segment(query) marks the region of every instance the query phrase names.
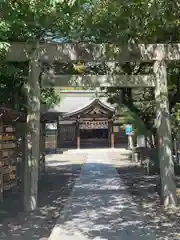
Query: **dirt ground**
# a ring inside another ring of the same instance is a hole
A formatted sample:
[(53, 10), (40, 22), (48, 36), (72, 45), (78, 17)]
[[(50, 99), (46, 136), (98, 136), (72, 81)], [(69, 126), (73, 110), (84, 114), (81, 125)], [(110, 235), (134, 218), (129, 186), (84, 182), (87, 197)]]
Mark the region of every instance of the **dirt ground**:
[(3, 203), (0, 208), (0, 240), (19, 240), (23, 239), (28, 240), (42, 240), (48, 239), (52, 229), (54, 226), (58, 217), (70, 194), (76, 178), (79, 176), (80, 172), (85, 156), (83, 155), (64, 154), (59, 157), (55, 157), (49, 156), (47, 159), (46, 175), (41, 179), (39, 186), (39, 192), (38, 201), (39, 205), (37, 210), (31, 213), (27, 213), (23, 212), (22, 207), (22, 194), (15, 195), (7, 197)]
[(158, 195), (156, 184), (160, 177), (156, 175), (152, 176), (148, 176), (144, 174), (144, 170), (133, 163), (127, 159), (126, 163), (120, 159), (118, 153), (110, 153), (109, 155), (113, 162), (114, 166), (121, 178), (124, 182), (129, 192), (133, 198), (133, 201), (136, 202), (141, 211), (144, 212), (145, 224), (154, 231), (157, 240), (176, 240), (180, 239), (180, 199), (179, 195), (180, 185), (180, 177), (178, 176), (176, 177), (177, 185), (178, 205), (175, 210), (165, 210), (160, 204), (159, 193)]
[[(24, 240), (42, 240), (48, 239), (51, 231), (55, 224), (58, 217), (70, 194), (76, 178), (79, 176), (81, 168), (86, 156), (85, 154), (80, 154), (66, 153), (62, 155), (51, 156), (49, 155), (47, 159), (47, 169), (46, 174), (39, 183), (39, 195), (38, 200), (39, 204), (38, 208), (35, 212), (26, 214), (22, 209), (22, 196), (19, 194), (5, 200), (4, 204), (0, 206), (0, 240)], [(141, 168), (131, 162), (126, 154), (121, 154), (121, 159), (119, 152), (111, 152), (107, 155), (112, 159), (114, 166), (127, 187), (127, 189), (142, 212), (144, 212), (145, 222), (147, 226), (153, 230), (156, 235), (157, 240), (176, 240), (180, 239), (180, 199), (178, 199), (178, 205), (175, 211), (165, 210), (160, 206), (159, 196), (157, 192), (156, 183), (159, 177), (157, 176), (146, 176)], [(180, 177), (176, 177), (178, 189), (180, 185)]]

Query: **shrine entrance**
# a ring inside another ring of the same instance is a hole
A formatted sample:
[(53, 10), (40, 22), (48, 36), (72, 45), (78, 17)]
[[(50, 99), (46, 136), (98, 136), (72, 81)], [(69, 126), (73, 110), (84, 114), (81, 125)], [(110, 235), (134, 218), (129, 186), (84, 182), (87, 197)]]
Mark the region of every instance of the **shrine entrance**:
[[(59, 140), (60, 138), (59, 147), (64, 146), (66, 142), (66, 148), (71, 147), (69, 144), (76, 146), (78, 148), (95, 148), (114, 147), (113, 119), (114, 114), (115, 110), (114, 108), (109, 106), (97, 98), (95, 98), (85, 106), (72, 112), (63, 115), (63, 116), (59, 122), (60, 129), (60, 133)], [(72, 128), (75, 130), (70, 132), (70, 135), (66, 134), (62, 134), (62, 130), (66, 129), (65, 124), (69, 123), (68, 128)], [(66, 141), (66, 139), (69, 135), (69, 141)]]
[(87, 128), (81, 128), (83, 126), (80, 126), (80, 133), (81, 148), (98, 148), (109, 147), (110, 145), (110, 140), (109, 142), (110, 136), (110, 135), (108, 127), (108, 121), (102, 122), (97, 120), (93, 122), (86, 122)]
[(81, 129), (80, 132), (80, 138), (85, 140), (86, 139), (108, 139), (108, 129), (92, 129), (88, 130), (90, 129), (85, 130)]

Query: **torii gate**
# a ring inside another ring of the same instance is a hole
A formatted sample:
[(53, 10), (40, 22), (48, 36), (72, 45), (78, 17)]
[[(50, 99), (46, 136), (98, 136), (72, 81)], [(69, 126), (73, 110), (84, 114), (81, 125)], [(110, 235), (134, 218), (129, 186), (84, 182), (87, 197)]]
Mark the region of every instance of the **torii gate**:
[(165, 205), (176, 204), (175, 183), (173, 178), (174, 174), (173, 170), (172, 147), (171, 130), (168, 103), (166, 61), (171, 61), (180, 60), (180, 44), (167, 45), (161, 44), (154, 44), (147, 45), (141, 44), (131, 48), (125, 47), (121, 47), (111, 44), (60, 44), (44, 42), (35, 44), (23, 43), (10, 43), (9, 49), (4, 58), (8, 61), (20, 62), (29, 61), (29, 80), (27, 86), (27, 99), (28, 103), (27, 128), (26, 156), (25, 161), (25, 183), (24, 204), (25, 210), (33, 210), (37, 207), (38, 177), (39, 149), (40, 127), (40, 90), (39, 80), (41, 69), (41, 62), (49, 62), (51, 65), (54, 62), (83, 60), (81, 61), (93, 61), (130, 62), (141, 61), (153, 62), (153, 75), (91, 75), (67, 75), (55, 76), (49, 72), (44, 75), (44, 84), (46, 85), (49, 80), (53, 81), (54, 87), (56, 84), (66, 86), (79, 86), (86, 85), (101, 86), (142, 87), (153, 87), (155, 91), (156, 108), (157, 114), (156, 122), (159, 144), (159, 155), (161, 170), (162, 193)]

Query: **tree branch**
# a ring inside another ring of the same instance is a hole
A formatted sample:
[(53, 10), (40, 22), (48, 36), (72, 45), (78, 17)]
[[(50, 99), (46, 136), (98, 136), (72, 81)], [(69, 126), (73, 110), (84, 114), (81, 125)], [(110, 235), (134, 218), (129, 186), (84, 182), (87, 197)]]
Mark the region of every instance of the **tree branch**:
[(169, 108), (170, 112), (172, 109), (172, 107), (173, 109), (178, 101), (179, 103), (180, 97), (180, 81), (178, 77), (177, 87), (177, 91), (176, 92), (169, 101)]
[(152, 125), (149, 121), (149, 119), (151, 119), (149, 115), (148, 117), (146, 113), (141, 111), (135, 104), (134, 106), (132, 95), (132, 90), (129, 88), (123, 88), (122, 91), (122, 96), (123, 94), (122, 100), (123, 98), (123, 104), (125, 105), (133, 112), (137, 115), (146, 126), (148, 130), (154, 134), (155, 134), (155, 130)]

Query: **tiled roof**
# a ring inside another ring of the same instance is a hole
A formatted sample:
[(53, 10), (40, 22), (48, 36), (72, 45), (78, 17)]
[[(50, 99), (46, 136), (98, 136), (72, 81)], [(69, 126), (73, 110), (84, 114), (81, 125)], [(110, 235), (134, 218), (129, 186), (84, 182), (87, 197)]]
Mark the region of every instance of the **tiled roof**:
[(96, 97), (87, 104), (86, 104), (82, 107), (80, 107), (80, 108), (70, 112), (71, 113), (67, 113), (63, 116), (65, 117), (72, 116), (72, 115), (80, 113), (82, 111), (86, 110), (90, 107), (95, 106), (93, 105), (97, 104), (104, 107), (105, 108), (112, 112), (114, 112), (114, 108), (113, 108), (110, 106), (109, 106), (101, 100), (100, 99)]
[[(96, 94), (92, 92), (73, 92), (69, 93), (65, 92), (67, 93), (60, 93), (60, 97), (61, 99), (60, 103), (56, 105), (52, 108), (47, 111), (50, 112), (54, 112), (65, 113), (69, 113), (77, 110), (78, 109), (82, 108), (86, 105), (90, 104), (92, 101), (92, 100), (96, 98)], [(105, 98), (99, 98), (103, 103), (110, 107), (112, 107), (107, 101)]]

